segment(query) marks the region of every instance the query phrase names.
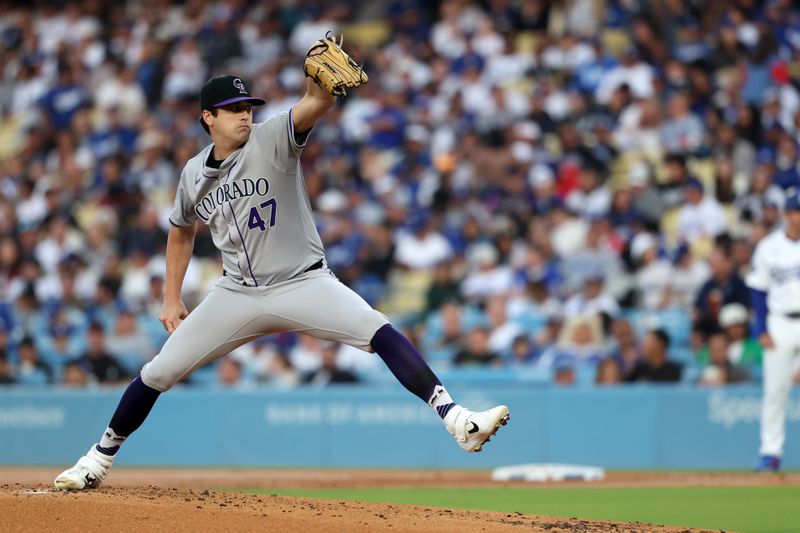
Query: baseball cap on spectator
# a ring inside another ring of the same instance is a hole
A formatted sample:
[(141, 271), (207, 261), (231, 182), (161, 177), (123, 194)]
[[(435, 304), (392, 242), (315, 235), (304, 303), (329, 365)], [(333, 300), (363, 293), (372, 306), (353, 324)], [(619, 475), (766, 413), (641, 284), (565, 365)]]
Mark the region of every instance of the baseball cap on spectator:
[(764, 147), (757, 151), (756, 158), (756, 163), (763, 165), (772, 165), (774, 161), (774, 154), (772, 150), (768, 148)]
[(774, 82), (778, 85), (785, 85), (791, 82), (791, 73), (787, 63), (780, 61), (774, 63), (770, 69), (770, 74)]
[(692, 188), (702, 192), (704, 191), (704, 187), (701, 181), (697, 177), (691, 176), (686, 179), (684, 186), (686, 189)]
[(535, 164), (530, 169), (528, 175), (528, 181), (531, 186), (535, 188), (553, 184), (555, 176), (554, 172), (548, 165), (542, 164)]
[(423, 125), (419, 124), (412, 124), (407, 126), (404, 130), (404, 135), (406, 140), (407, 140), (424, 144), (428, 143), (430, 137), (430, 133), (427, 128)]
[(746, 323), (748, 320), (748, 311), (742, 304), (736, 303), (731, 303), (723, 306), (720, 310), (718, 318), (719, 323), (722, 328), (726, 328), (738, 324)]
[(649, 233), (639, 233), (631, 240), (630, 248), (631, 256), (638, 261), (650, 250), (657, 247), (657, 242), (653, 235)]
[(241, 78), (230, 75), (222, 75), (210, 79), (203, 85), (200, 95), (200, 106), (201, 110), (205, 110), (229, 105), (240, 102), (246, 102), (256, 106), (260, 106), (266, 103), (263, 99), (252, 97), (246, 85)]
[(690, 248), (688, 244), (684, 242), (677, 246), (678, 247), (674, 250), (672, 258), (673, 264), (677, 264), (681, 262), (690, 252)]
[(459, 75), (469, 69), (483, 70), (484, 62), (482, 58), (476, 54), (467, 54), (453, 61), (451, 67), (452, 72)]
[(513, 159), (518, 162), (524, 163), (528, 163), (534, 160), (536, 154), (534, 148), (529, 142), (523, 141), (518, 141), (511, 144), (510, 151)]
[(471, 246), (468, 255), (469, 262), (476, 267), (485, 267), (495, 265), (498, 259), (498, 252), (493, 244), (486, 242), (480, 242)]
[(800, 194), (795, 190), (791, 190), (787, 195), (785, 200), (784, 207), (784, 211), (800, 211)]

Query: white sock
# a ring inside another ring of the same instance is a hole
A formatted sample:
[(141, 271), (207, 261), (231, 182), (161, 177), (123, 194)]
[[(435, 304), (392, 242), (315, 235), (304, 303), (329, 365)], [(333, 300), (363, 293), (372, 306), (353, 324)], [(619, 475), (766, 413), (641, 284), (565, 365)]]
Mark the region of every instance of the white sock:
[(449, 411), (455, 404), (443, 385), (436, 385), (434, 389), (433, 393), (428, 401), (428, 403), (443, 420)]
[(98, 445), (98, 451), (107, 455), (115, 455), (126, 438), (116, 434), (112, 428), (107, 427), (102, 436)]

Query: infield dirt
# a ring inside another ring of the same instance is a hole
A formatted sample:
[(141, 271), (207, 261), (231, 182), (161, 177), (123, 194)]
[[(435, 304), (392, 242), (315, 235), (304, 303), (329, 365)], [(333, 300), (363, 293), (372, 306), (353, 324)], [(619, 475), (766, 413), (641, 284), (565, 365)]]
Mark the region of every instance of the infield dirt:
[[(136, 531), (180, 532), (277, 531), (283, 532), (326, 531), (462, 532), (467, 531), (507, 532), (536, 531), (558, 532), (567, 531), (585, 532), (698, 531), (672, 527), (566, 518), (427, 507), (223, 492), (211, 488), (304, 488), (432, 486), (451, 487), (501, 485), (490, 481), (488, 472), (379, 470), (356, 470), (172, 469), (136, 469), (118, 468), (112, 471), (104, 486), (94, 491), (67, 493), (54, 490), (50, 484), (58, 468), (0, 468), (0, 531), (24, 533), (86, 531), (109, 533)], [(718, 486), (800, 484), (800, 475), (758, 476), (742, 474), (614, 473), (605, 481), (585, 485), (632, 486)]]

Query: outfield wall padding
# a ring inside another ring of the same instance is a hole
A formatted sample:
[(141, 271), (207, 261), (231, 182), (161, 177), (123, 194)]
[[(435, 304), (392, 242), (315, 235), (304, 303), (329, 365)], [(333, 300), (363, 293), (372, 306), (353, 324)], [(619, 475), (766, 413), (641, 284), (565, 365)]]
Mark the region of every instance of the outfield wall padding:
[[(266, 389), (236, 390), (207, 390), (177, 389), (161, 396), (145, 425), (125, 444), (117, 465), (189, 466), (376, 467), (486, 468), (510, 464), (540, 462), (578, 463), (617, 469), (750, 469), (757, 458), (761, 390), (753, 386), (708, 390), (683, 387), (558, 388), (528, 389), (524, 386), (490, 386), (453, 387), (453, 397), (477, 409), (503, 402), (510, 406), (513, 421), (479, 454), (464, 454), (442, 427), (437, 415), (417, 399), (398, 387), (358, 387), (282, 391)], [(102, 433), (123, 389), (89, 391), (19, 390), (0, 389), (0, 465), (51, 465), (72, 463)], [(800, 394), (794, 392), (789, 405), (785, 467), (800, 468)]]

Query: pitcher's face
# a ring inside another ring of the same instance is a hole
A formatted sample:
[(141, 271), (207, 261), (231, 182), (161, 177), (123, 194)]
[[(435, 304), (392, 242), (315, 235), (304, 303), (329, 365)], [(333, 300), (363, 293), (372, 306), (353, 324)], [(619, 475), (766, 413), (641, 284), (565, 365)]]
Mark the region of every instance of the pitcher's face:
[(224, 142), (234, 144), (242, 144), (247, 141), (253, 124), (252, 118), (252, 107), (249, 103), (243, 102), (239, 102), (224, 107), (220, 107), (216, 117), (207, 111), (203, 112), (216, 143)]

